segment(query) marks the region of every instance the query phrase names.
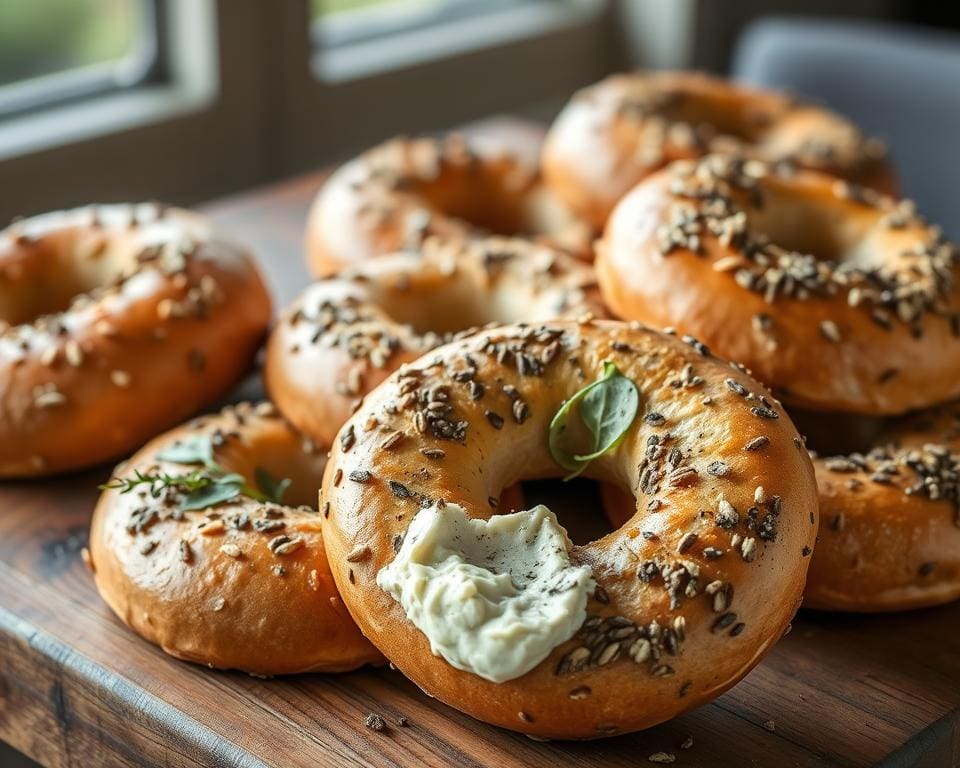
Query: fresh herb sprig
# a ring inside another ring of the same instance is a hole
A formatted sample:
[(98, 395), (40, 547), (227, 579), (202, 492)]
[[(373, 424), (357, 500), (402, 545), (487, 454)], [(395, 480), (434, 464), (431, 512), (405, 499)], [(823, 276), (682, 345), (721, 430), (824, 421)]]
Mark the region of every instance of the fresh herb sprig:
[[(548, 446), (554, 461), (570, 473), (563, 480), (569, 480), (581, 474), (593, 460), (613, 450), (622, 442), (635, 419), (639, 405), (639, 394), (633, 381), (622, 374), (613, 362), (604, 362), (603, 374), (598, 380), (584, 387), (563, 403), (551, 421), (548, 433)], [(572, 449), (564, 445), (563, 437), (575, 412), (592, 437), (592, 445), (586, 450)]]
[(209, 436), (198, 435), (174, 443), (157, 454), (158, 459), (184, 465), (200, 465), (200, 468), (181, 474), (173, 474), (161, 472), (145, 473), (138, 469), (131, 476), (113, 478), (107, 483), (100, 486), (100, 490), (115, 489), (124, 494), (146, 485), (151, 496), (157, 498), (169, 488), (182, 492), (180, 507), (183, 511), (202, 510), (233, 499), (242, 495), (258, 501), (280, 503), (291, 482), (289, 478), (275, 479), (265, 468), (257, 467), (255, 471), (256, 487), (250, 484), (245, 477), (237, 473), (229, 473), (215, 461), (213, 445)]

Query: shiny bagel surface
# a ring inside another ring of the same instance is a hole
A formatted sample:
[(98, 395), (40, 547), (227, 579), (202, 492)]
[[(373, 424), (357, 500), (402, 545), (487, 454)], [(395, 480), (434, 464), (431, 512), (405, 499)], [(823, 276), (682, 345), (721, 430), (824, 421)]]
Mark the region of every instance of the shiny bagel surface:
[(597, 274), (606, 303), (615, 315), (661, 327), (670, 325), (700, 338), (721, 356), (744, 364), (786, 403), (811, 410), (880, 415), (899, 414), (960, 395), (960, 286), (957, 282), (958, 250), (917, 216), (909, 201), (898, 202), (818, 173), (726, 156), (709, 156), (698, 161), (678, 162), (643, 181), (619, 203), (597, 248)]
[(879, 141), (866, 139), (851, 122), (830, 111), (800, 104), (782, 93), (746, 87), (726, 80), (694, 72), (641, 72), (613, 75), (575, 94), (551, 127), (544, 145), (542, 164), (546, 184), (576, 212), (601, 230), (618, 200), (647, 175), (675, 160), (695, 158), (714, 151), (736, 152), (767, 161), (790, 160), (804, 167), (817, 169), (887, 193), (896, 192), (896, 182)]
[[(553, 738), (595, 738), (652, 726), (719, 695), (747, 673), (781, 636), (798, 605), (817, 527), (816, 492), (811, 464), (791, 421), (760, 385), (692, 339), (683, 340), (624, 323), (589, 321), (522, 325), (488, 330), (437, 349), (396, 372), (371, 394), (335, 440), (321, 495), (327, 553), (341, 594), (365, 635), (405, 674), (428, 693), (477, 718), (532, 735)], [(549, 424), (565, 399), (598, 376), (608, 360), (639, 388), (640, 408), (620, 447), (594, 461), (584, 474), (630, 489), (636, 497), (636, 514), (619, 530), (593, 543), (571, 547), (572, 561), (590, 566), (597, 585), (581, 630), (525, 675), (499, 684), (458, 669), (432, 654), (426, 636), (414, 627), (398, 604), (376, 584), (377, 573), (392, 561), (417, 511), (434, 503), (462, 505), (472, 518), (485, 519), (499, 490), (519, 480), (563, 474), (546, 449)]]
[(558, 317), (575, 318), (587, 313), (604, 314), (592, 269), (575, 258), (547, 246), (515, 238), (496, 238), (448, 240), (430, 239), (413, 252), (395, 254), (367, 261), (339, 275), (315, 282), (285, 312), (273, 330), (268, 343), (264, 375), (272, 400), (299, 431), (323, 444), (329, 444), (363, 397), (397, 368), (458, 335), (489, 323), (532, 322)]
[[(90, 537), (91, 564), (99, 592), (116, 614), (141, 636), (175, 657), (217, 668), (238, 669), (262, 676), (312, 671), (339, 672), (382, 660), (376, 650), (362, 637), (339, 598), (328, 567), (317, 512), (310, 507), (259, 501), (243, 496), (197, 511), (182, 510), (183, 492), (176, 488), (160, 488), (156, 495), (146, 483), (124, 494), (115, 488), (104, 491), (95, 510)], [(114, 480), (135, 477), (135, 473), (179, 475), (199, 468), (157, 458), (167, 449), (199, 437), (211, 439), (217, 463), (253, 482), (258, 469), (291, 482), (287, 495), (291, 504), (314, 504), (326, 459), (323, 452), (305, 453), (301, 438), (267, 405), (240, 404), (215, 415), (200, 417), (155, 439), (116, 470)]]
[(250, 367), (269, 320), (270, 301), (262, 281), (246, 251), (217, 237), (206, 217), (183, 210), (148, 204), (91, 207), (43, 215), (18, 222), (0, 233), (0, 318), (5, 323), (0, 338), (0, 477), (18, 477), (68, 471), (119, 457), (223, 395)]
[(428, 236), (458, 239), (469, 236), (516, 235), (542, 239), (588, 259), (593, 231), (571, 214), (546, 190), (539, 177), (535, 152), (453, 134), (441, 139), (394, 139), (372, 149), (338, 169), (322, 187), (310, 210), (305, 238), (309, 269), (316, 277), (326, 277), (371, 258), (406, 250), (416, 250)]
[(960, 406), (953, 404), (900, 419), (874, 440), (874, 448), (862, 452), (814, 458), (820, 501), (822, 523), (808, 577), (804, 605), (811, 608), (867, 612), (901, 610), (936, 605), (960, 598)]

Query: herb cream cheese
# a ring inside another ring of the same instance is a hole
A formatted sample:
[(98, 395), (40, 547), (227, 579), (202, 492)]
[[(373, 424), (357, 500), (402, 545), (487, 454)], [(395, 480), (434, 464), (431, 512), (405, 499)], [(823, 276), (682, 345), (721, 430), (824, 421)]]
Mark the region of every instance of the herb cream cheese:
[(461, 506), (448, 504), (423, 509), (414, 517), (395, 559), (377, 573), (377, 584), (401, 604), (408, 619), (429, 639), (432, 652), (456, 667), (497, 683), (516, 678), (533, 669), (557, 646), (572, 637), (585, 620), (587, 599), (596, 587), (589, 567), (570, 564), (570, 543), (562, 526), (546, 506), (506, 515), (496, 515), (487, 520), (470, 518)]

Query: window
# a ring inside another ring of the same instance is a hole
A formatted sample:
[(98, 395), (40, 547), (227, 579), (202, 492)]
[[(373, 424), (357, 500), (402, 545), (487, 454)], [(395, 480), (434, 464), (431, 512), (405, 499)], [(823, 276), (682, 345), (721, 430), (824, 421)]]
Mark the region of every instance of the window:
[(311, 11), (316, 42), (322, 46), (331, 46), (373, 39), (398, 32), (449, 20), (466, 18), (522, 4), (522, 0), (311, 0)]
[(140, 84), (158, 73), (159, 68), (158, 19), (156, 3), (149, 0), (0, 0), (0, 118)]
[(542, 35), (595, 17), (601, 5), (597, 0), (310, 0), (310, 14), (315, 52), (313, 66), (317, 78), (332, 83), (348, 81)]
[(189, 204), (332, 162), (396, 134), (438, 130), (498, 112), (514, 111), (564, 99), (574, 88), (599, 78), (609, 67), (607, 0), (0, 0), (0, 176), (18, 195), (0, 195), (0, 220), (91, 201), (150, 198)]

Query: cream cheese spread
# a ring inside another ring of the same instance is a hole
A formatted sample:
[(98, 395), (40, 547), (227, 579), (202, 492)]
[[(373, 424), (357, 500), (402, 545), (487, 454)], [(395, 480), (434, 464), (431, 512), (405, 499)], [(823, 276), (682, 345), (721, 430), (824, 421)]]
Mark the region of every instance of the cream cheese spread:
[(432, 651), (457, 668), (497, 683), (517, 678), (534, 668), (557, 646), (572, 637), (585, 620), (587, 598), (596, 589), (590, 567), (570, 564), (570, 542), (553, 513), (542, 504), (529, 510), (484, 519), (471, 519), (460, 505), (448, 504), (422, 509), (413, 519), (395, 559), (377, 573), (377, 584), (399, 602), (410, 621), (429, 639)]

